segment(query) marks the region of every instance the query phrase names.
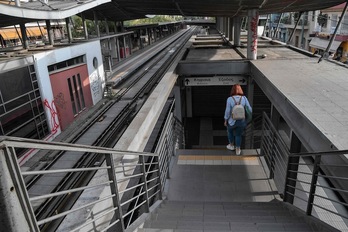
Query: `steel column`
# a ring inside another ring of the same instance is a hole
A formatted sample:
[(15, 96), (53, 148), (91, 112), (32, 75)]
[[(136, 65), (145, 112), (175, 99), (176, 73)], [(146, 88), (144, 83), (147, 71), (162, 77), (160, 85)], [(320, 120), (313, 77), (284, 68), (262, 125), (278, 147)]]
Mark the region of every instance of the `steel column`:
[(85, 39), (88, 39), (88, 33), (87, 24), (84, 14), (81, 14), (83, 28), (84, 34)]
[(226, 17), (224, 17), (224, 34), (226, 38), (228, 35), (228, 18)]
[(26, 30), (25, 24), (23, 23), (20, 24), (20, 29), (22, 37), (21, 36), (22, 40), (22, 45), (24, 49), (27, 49), (29, 47), (27, 35)]
[(241, 34), (240, 36), (241, 30), (241, 18), (237, 16), (233, 18), (234, 28), (233, 44), (236, 46), (240, 46), (240, 38)]
[(98, 19), (97, 14), (94, 10), (93, 12), (94, 18), (94, 23), (97, 37), (100, 37), (100, 29)]
[(234, 29), (233, 18), (230, 17), (228, 18), (229, 22), (229, 26), (228, 37), (229, 41), (232, 41), (233, 39), (233, 31)]
[(128, 35), (124, 35), (123, 38), (123, 42), (124, 54), (124, 58), (127, 58), (126, 45), (126, 36)]
[(14, 148), (7, 148), (3, 145), (1, 150), (0, 148), (0, 181), (1, 185), (0, 190), (0, 206), (2, 211), (0, 221), (0, 227), (2, 231), (14, 232), (21, 231), (40, 231), (37, 225), (36, 218), (29, 200), (28, 194), (26, 190), (25, 184), (22, 176), (20, 172), (20, 168), (18, 164), (16, 154)]
[(117, 56), (118, 62), (121, 60), (120, 55), (120, 48), (119, 37), (114, 38), (116, 39), (116, 47), (117, 51), (115, 52), (117, 52)]
[(50, 23), (50, 20), (46, 20), (46, 25), (48, 36), (49, 43), (50, 45), (54, 45), (54, 33)]
[(108, 35), (110, 35), (110, 31), (108, 22), (106, 18), (104, 19), (105, 21), (106, 26), (105, 27), (107, 36)]
[(66, 27), (68, 36), (68, 42), (71, 43), (72, 43), (73, 40), (72, 33), (70, 19), (70, 17), (69, 17), (65, 19), (66, 23)]

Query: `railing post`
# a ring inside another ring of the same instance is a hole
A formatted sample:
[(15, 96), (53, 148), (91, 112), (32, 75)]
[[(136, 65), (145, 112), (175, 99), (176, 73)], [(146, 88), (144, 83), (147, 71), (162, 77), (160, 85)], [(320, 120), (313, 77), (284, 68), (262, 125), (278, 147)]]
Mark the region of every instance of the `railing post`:
[(284, 202), (288, 202), (292, 204), (293, 202), (294, 201), (290, 201), (288, 195), (290, 194), (287, 194), (288, 186), (287, 188), (288, 184), (288, 181), (290, 169), (289, 164), (290, 166), (290, 158), (288, 154), (287, 159), (286, 170), (285, 179), (284, 183), (283, 194), (282, 198)]
[[(284, 201), (289, 202), (287, 203), (293, 204), (295, 192), (296, 182), (299, 164), (299, 162), (300, 158), (295, 156), (289, 156), (289, 153), (287, 157), (288, 158), (286, 176), (284, 190)], [(296, 153), (301, 152), (301, 148), (302, 146), (301, 142), (294, 132), (292, 132), (291, 136), (290, 149), (290, 153)]]
[(311, 215), (312, 213), (313, 204), (314, 200), (314, 196), (316, 189), (316, 185), (318, 178), (319, 169), (319, 165), (321, 161), (321, 155), (316, 155), (315, 158), (314, 164), (312, 177), (309, 194), (308, 200), (306, 213), (307, 215)]
[(167, 177), (169, 180), (170, 176), (170, 165), (171, 155), (168, 154), (168, 137), (166, 134), (164, 142), (165, 149), (166, 159), (165, 157), (166, 162), (165, 160), (167, 167)]
[(21, 174), (16, 155), (14, 148), (9, 148), (4, 146), (0, 144), (0, 184), (1, 182), (0, 191), (0, 205), (2, 213), (0, 219), (0, 225), (1, 231), (7, 231), (11, 232), (22, 231), (31, 231), (36, 232), (40, 231), (38, 227), (34, 212), (30, 203), (28, 194), (26, 190), (25, 184)]
[(141, 162), (142, 172), (142, 177), (144, 185), (144, 189), (146, 198), (146, 213), (148, 213), (150, 208), (149, 199), (148, 190), (146, 173), (147, 173), (145, 165), (145, 162), (144, 155), (140, 155), (139, 158), (140, 164)]
[(160, 189), (159, 194), (159, 199), (162, 200), (163, 198), (163, 190), (161, 179), (162, 181), (161, 177), (160, 162), (159, 155), (157, 159), (158, 167), (158, 173), (159, 187), (159, 191)]
[(117, 207), (117, 211), (115, 211), (115, 215), (112, 219), (110, 224), (114, 222), (118, 219), (120, 220), (120, 224), (117, 224), (120, 226), (113, 226), (111, 230), (115, 229), (115, 231), (125, 232), (125, 228), (123, 219), (123, 215), (121, 205), (118, 188), (117, 184), (117, 180), (115, 171), (115, 167), (113, 161), (112, 154), (105, 154), (106, 164), (106, 165), (110, 167), (107, 171), (108, 173), (109, 180), (111, 180), (114, 182), (110, 184), (111, 195), (112, 194), (116, 195), (112, 198), (114, 208), (115, 207)]
[[(274, 153), (275, 135), (276, 133), (273, 128), (270, 121), (268, 119), (268, 115), (264, 112), (263, 111), (262, 124), (261, 144), (261, 155), (265, 156), (266, 162), (269, 167), (269, 178), (272, 179), (274, 178)], [(271, 143), (270, 147), (269, 152), (265, 153), (263, 150), (265, 149), (266, 151), (267, 143)], [(269, 137), (269, 139), (266, 138)]]
[(275, 137), (275, 132), (270, 129), (271, 135), (271, 139), (272, 143), (271, 145), (270, 160), (269, 158), (270, 164), (270, 178), (273, 179), (274, 179), (274, 168), (275, 168), (274, 164), (275, 160), (274, 158), (275, 154), (274, 154), (276, 139), (275, 140), (276, 135)]

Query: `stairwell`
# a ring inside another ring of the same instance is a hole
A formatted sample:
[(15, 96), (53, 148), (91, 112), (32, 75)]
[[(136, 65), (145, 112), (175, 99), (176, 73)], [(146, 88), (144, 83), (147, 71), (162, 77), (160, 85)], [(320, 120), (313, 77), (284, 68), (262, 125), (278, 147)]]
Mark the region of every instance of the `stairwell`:
[(256, 231), (298, 231), (302, 232), (311, 231), (339, 231), (312, 217), (308, 217), (304, 213), (293, 206), (283, 202), (274, 186), (272, 180), (268, 178), (267, 171), (263, 165), (262, 157), (258, 155), (256, 150), (243, 150), (241, 156), (236, 156), (234, 151), (224, 149), (202, 150), (178, 150), (173, 162), (165, 194), (165, 200), (159, 202), (143, 220), (138, 228), (126, 231), (149, 232), (195, 232), (200, 231), (204, 232), (227, 231), (243, 232)]

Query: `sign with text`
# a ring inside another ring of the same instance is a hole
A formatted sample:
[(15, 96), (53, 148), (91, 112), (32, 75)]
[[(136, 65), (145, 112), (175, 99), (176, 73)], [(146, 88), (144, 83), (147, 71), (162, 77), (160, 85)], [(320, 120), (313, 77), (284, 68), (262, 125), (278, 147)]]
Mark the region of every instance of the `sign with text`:
[(215, 86), (228, 85), (232, 85), (236, 84), (245, 85), (247, 84), (247, 79), (246, 81), (245, 77), (239, 76), (216, 76), (214, 77), (195, 77), (185, 78), (184, 81), (185, 86)]

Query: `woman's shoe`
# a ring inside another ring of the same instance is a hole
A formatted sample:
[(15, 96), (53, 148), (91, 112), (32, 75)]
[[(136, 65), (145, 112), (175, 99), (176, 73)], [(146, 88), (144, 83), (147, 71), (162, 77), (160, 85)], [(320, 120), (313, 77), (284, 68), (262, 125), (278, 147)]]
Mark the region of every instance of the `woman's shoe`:
[(227, 147), (227, 149), (231, 150), (235, 150), (235, 147), (233, 145), (229, 144), (225, 147)]
[(236, 154), (237, 156), (241, 155), (241, 151), (240, 147), (236, 147)]

